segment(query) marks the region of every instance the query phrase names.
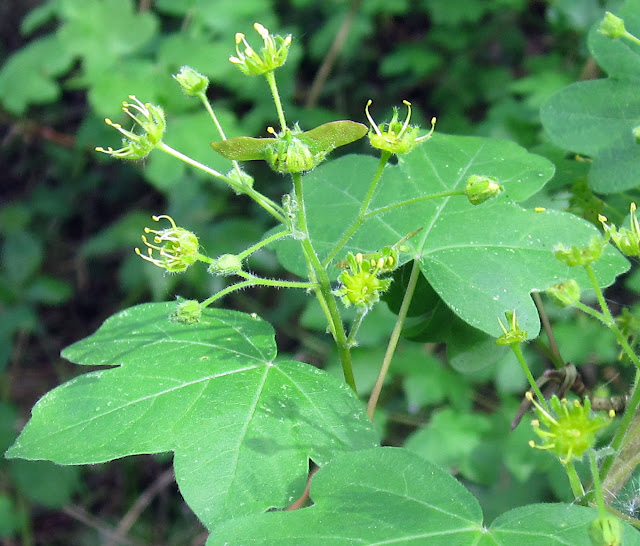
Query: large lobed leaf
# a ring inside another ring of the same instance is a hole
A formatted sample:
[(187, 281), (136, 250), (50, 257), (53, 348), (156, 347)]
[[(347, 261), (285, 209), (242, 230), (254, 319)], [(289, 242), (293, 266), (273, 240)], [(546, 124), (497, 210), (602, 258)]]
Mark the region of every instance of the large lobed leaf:
[(250, 514), (289, 504), (303, 492), (310, 458), (322, 466), (339, 452), (376, 446), (376, 436), (358, 400), (344, 384), (312, 366), (297, 361), (277, 361), (273, 330), (269, 324), (254, 316), (226, 310), (206, 310), (199, 324), (185, 325), (167, 320), (175, 302), (138, 305), (109, 318), (95, 334), (67, 348), (62, 355), (77, 364), (119, 366), (82, 375), (47, 393), (33, 408), (32, 418), (6, 456), (50, 460), (60, 464), (96, 463), (133, 454), (173, 451), (176, 479), (186, 501), (208, 528), (223, 518)]
[[(483, 526), (482, 509), (472, 494), (441, 468), (402, 448), (377, 448), (341, 456), (322, 468), (313, 479), (310, 492), (314, 505), (294, 512), (274, 512), (226, 521), (210, 537), (206, 545), (273, 545), (340, 546), (386, 544), (401, 544), (457, 546), (549, 546), (553, 545), (582, 546), (589, 544), (588, 525), (599, 515), (595, 509), (560, 504), (532, 505), (514, 509), (500, 516), (487, 528)], [(640, 534), (626, 523), (623, 529), (624, 545), (635, 546), (640, 544)]]
[[(633, 129), (640, 125), (640, 95), (636, 92), (640, 81), (640, 47), (623, 39), (612, 40), (597, 32), (598, 23), (589, 33), (589, 49), (598, 63), (610, 76), (606, 79), (578, 82), (559, 91), (544, 104), (541, 113), (541, 120), (552, 141), (560, 147), (593, 157), (593, 164), (588, 176), (589, 184), (594, 191), (614, 194), (640, 185), (640, 147), (633, 135)], [(628, 0), (618, 15), (624, 18), (626, 29), (640, 37), (640, 0)]]
[[(553, 249), (556, 244), (585, 246), (598, 232), (595, 227), (574, 215), (552, 210), (538, 212), (524, 209), (511, 201), (526, 199), (538, 191), (553, 175), (553, 165), (544, 158), (537, 156), (510, 142), (492, 139), (435, 134), (432, 139), (401, 160), (397, 166), (387, 166), (367, 212), (370, 216), (335, 257), (333, 264), (345, 257), (347, 251), (374, 252), (397, 242), (409, 233), (422, 228), (420, 232), (404, 243), (410, 249), (401, 255), (401, 263), (416, 257), (428, 282), (450, 308), (467, 323), (493, 336), (501, 335), (498, 318), (504, 319), (504, 313), (515, 309), (522, 329), (535, 339), (540, 329), (538, 313), (529, 294), (574, 276), (584, 288), (589, 286), (581, 268), (570, 269), (554, 258)], [(375, 158), (361, 156), (347, 156), (319, 167), (304, 178), (305, 201), (311, 238), (321, 260), (327, 256), (357, 216), (377, 165)], [(468, 178), (473, 174), (495, 177), (506, 191), (494, 200), (473, 207), (463, 195), (426, 200), (418, 198), (463, 188)], [(600, 285), (605, 287), (628, 268), (628, 262), (610, 246), (595, 266)], [(306, 269), (296, 240), (278, 242), (278, 254), (287, 268), (303, 276)], [(336, 279), (338, 270), (332, 269), (331, 276)]]

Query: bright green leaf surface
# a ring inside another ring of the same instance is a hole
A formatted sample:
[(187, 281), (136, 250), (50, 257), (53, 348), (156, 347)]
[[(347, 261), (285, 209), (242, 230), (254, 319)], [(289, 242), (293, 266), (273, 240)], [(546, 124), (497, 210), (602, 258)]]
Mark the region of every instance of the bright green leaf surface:
[(34, 408), (32, 418), (14, 445), (6, 452), (8, 457), (49, 460), (61, 464), (95, 463), (138, 453), (155, 453), (173, 450), (176, 479), (186, 501), (207, 526), (227, 517), (257, 513), (270, 507), (286, 505), (303, 493), (309, 457), (322, 466), (339, 452), (375, 446), (376, 437), (361, 405), (344, 384), (311, 366), (295, 361), (274, 361), (276, 350), (272, 328), (259, 318), (228, 310), (206, 310), (200, 323), (189, 326), (167, 320), (175, 302), (139, 305), (109, 318), (95, 334), (67, 348), (62, 356), (82, 365), (120, 365), (114, 368), (88, 373), (66, 383), (44, 396)]
[[(364, 222), (334, 259), (334, 263), (344, 258), (347, 252), (373, 252), (396, 242), (421, 227), (420, 233), (405, 242), (410, 251), (400, 254), (402, 263), (417, 255), (423, 273), (433, 288), (452, 310), (469, 324), (495, 337), (501, 334), (498, 318), (504, 319), (504, 312), (515, 309), (521, 326), (531, 338), (537, 337), (540, 327), (537, 311), (529, 293), (574, 276), (586, 288), (586, 277), (582, 271), (570, 270), (554, 258), (553, 249), (556, 244), (585, 246), (598, 231), (590, 224), (572, 215), (557, 211), (536, 212), (524, 209), (508, 200), (524, 200), (537, 192), (552, 175), (553, 167), (546, 159), (530, 154), (516, 144), (498, 140), (436, 134), (432, 139), (401, 160), (398, 166), (387, 167), (373, 197)], [(303, 183), (311, 237), (320, 258), (326, 257), (356, 218), (378, 162), (372, 157), (347, 156), (320, 167), (306, 176)], [(506, 190), (497, 199), (473, 207), (463, 195), (426, 200), (429, 195), (462, 189), (471, 174), (495, 177)], [(605, 287), (628, 268), (628, 262), (611, 247), (595, 266), (600, 284)], [(302, 275), (305, 270), (302, 256), (295, 241), (277, 242), (278, 254), (287, 268)], [(329, 272), (335, 280), (338, 270)]]
[[(593, 157), (593, 166), (589, 173), (589, 184), (594, 191), (611, 193), (623, 191), (640, 185), (640, 146), (633, 137), (632, 130), (640, 124), (640, 100), (637, 89), (640, 78), (640, 47), (624, 39), (610, 40), (596, 31), (599, 21), (589, 34), (589, 47), (596, 61), (607, 71), (609, 78), (592, 81), (577, 82), (561, 90), (547, 101), (541, 111), (541, 120), (554, 143), (566, 149)], [(618, 15), (624, 19), (627, 31), (640, 36), (640, 0), (628, 0)]]
[[(310, 492), (314, 506), (291, 512), (275, 512), (231, 520), (216, 528), (207, 542), (208, 546), (227, 544), (297, 546), (400, 544), (460, 546), (473, 545), (535, 546), (564, 545), (584, 546), (590, 543), (587, 530), (589, 524), (598, 514), (590, 508), (560, 504), (552, 505), (533, 505), (510, 511), (496, 519), (488, 530), (482, 524), (482, 512), (477, 500), (457, 481), (439, 467), (406, 450), (398, 448), (378, 448), (341, 456), (320, 470), (313, 479)], [(640, 545), (640, 536), (628, 524), (624, 529), (625, 545)]]

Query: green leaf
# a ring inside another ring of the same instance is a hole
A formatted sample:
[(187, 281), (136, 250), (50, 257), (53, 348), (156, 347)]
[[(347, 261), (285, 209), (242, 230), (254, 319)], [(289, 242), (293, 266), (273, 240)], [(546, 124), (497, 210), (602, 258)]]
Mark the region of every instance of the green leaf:
[[(622, 39), (611, 40), (597, 32), (598, 22), (589, 34), (589, 49), (596, 60), (607, 72), (610, 78), (575, 83), (563, 89), (551, 97), (541, 108), (541, 120), (552, 141), (557, 145), (581, 154), (592, 156), (593, 164), (588, 176), (589, 184), (594, 191), (614, 194), (640, 185), (640, 146), (632, 134), (633, 129), (640, 125), (640, 98), (637, 92), (637, 87), (640, 80), (640, 47)], [(640, 0), (628, 0), (618, 14), (624, 18), (626, 28), (636, 36), (640, 35)]]
[(32, 418), (6, 456), (11, 458), (46, 459), (61, 464), (96, 463), (132, 454), (174, 451), (175, 478), (186, 501), (208, 528), (221, 519), (259, 512), (274, 506), (283, 507), (303, 493), (310, 458), (322, 466), (340, 452), (375, 446), (377, 438), (361, 405), (347, 386), (310, 365), (294, 361), (277, 361), (273, 329), (258, 317), (225, 310), (205, 310), (200, 323), (189, 326), (167, 320), (176, 303), (156, 303), (136, 306), (109, 318), (95, 334), (63, 350), (63, 356), (78, 364), (118, 367), (81, 375), (46, 394), (33, 409)]
[[(331, 252), (347, 231), (349, 224), (355, 223), (378, 162), (370, 157), (348, 156), (319, 167), (304, 177), (305, 204), (312, 242), (322, 261), (331, 253), (334, 265), (350, 252), (375, 252), (422, 227), (417, 235), (404, 243), (408, 249), (399, 256), (401, 265), (416, 256), (422, 272), (432, 287), (450, 308), (467, 323), (495, 337), (502, 333), (498, 323), (506, 311), (516, 311), (520, 326), (534, 339), (540, 330), (538, 314), (529, 293), (574, 276), (584, 289), (589, 286), (584, 272), (569, 269), (554, 258), (553, 247), (559, 243), (584, 246), (598, 232), (594, 226), (577, 217), (563, 212), (526, 210), (508, 200), (525, 200), (538, 191), (552, 175), (554, 166), (545, 159), (528, 153), (522, 148), (510, 142), (481, 138), (437, 134), (394, 166), (385, 169), (362, 224), (338, 253)], [(495, 178), (506, 189), (502, 195), (478, 206), (472, 206), (463, 195), (428, 199), (433, 194), (462, 189), (472, 173)], [(595, 266), (600, 284), (605, 287), (629, 267), (628, 262), (611, 246)], [(286, 240), (275, 244), (283, 265), (303, 277), (306, 270), (303, 257), (295, 240)], [(329, 274), (337, 279), (338, 270), (331, 267)]]
[[(460, 483), (439, 467), (401, 448), (377, 448), (348, 454), (337, 458), (319, 471), (313, 479), (310, 491), (313, 506), (295, 511), (269, 513), (230, 520), (217, 527), (207, 542), (207, 546), (227, 544), (332, 546), (395, 543), (436, 546), (497, 545), (547, 546), (551, 545), (582, 546), (589, 544), (588, 525), (598, 516), (595, 509), (563, 504), (531, 505), (508, 512), (497, 518), (488, 529), (483, 526), (481, 509), (477, 501)], [(623, 524), (625, 545), (640, 545), (640, 537), (631, 526)]]
[(73, 55), (61, 43), (58, 36), (48, 36), (34, 40), (15, 53), (5, 62), (0, 71), (0, 101), (7, 110), (17, 115), (23, 114), (29, 105), (49, 103), (54, 101), (60, 96), (60, 87), (55, 79), (69, 70), (73, 61)]
[(157, 16), (148, 10), (137, 14), (132, 0), (66, 0), (62, 5), (61, 16), (66, 23), (57, 32), (64, 49), (79, 56), (83, 59), (84, 76), (90, 81), (101, 76), (120, 59), (127, 55), (137, 51), (156, 35), (158, 24)]

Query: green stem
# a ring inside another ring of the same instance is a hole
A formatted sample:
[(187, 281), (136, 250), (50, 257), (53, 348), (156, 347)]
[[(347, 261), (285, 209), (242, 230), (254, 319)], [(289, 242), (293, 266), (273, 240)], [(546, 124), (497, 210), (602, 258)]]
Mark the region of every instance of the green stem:
[(367, 220), (373, 217), (387, 212), (391, 210), (423, 201), (445, 197), (456, 196), (461, 196), (465, 195), (464, 190), (453, 190), (449, 191), (418, 197), (400, 202), (368, 212), (364, 215), (363, 220)]
[(640, 404), (640, 390), (637, 380), (631, 395), (627, 403), (627, 407), (621, 417), (620, 423), (612, 440), (610, 446), (615, 453), (606, 457), (600, 469), (600, 477), (603, 482), (612, 466), (614, 461), (623, 445), (625, 437), (627, 433)]
[(589, 460), (591, 472), (593, 480), (593, 485), (595, 492), (596, 503), (598, 508), (600, 517), (606, 519), (607, 513), (602, 492), (602, 487), (599, 475), (599, 473), (595, 454), (592, 449), (589, 454)]
[[(586, 264), (584, 268), (592, 285), (602, 312), (602, 317), (591, 314), (600, 320), (613, 332), (625, 353), (634, 364), (639, 371), (640, 369), (640, 360), (631, 347), (623, 333), (620, 330), (607, 305), (602, 292), (598, 284), (593, 268), (591, 264)], [(585, 310), (581, 307), (579, 308)]]
[(273, 97), (281, 127), (281, 131), (284, 131), (286, 127), (286, 122), (283, 109), (276, 82), (275, 77), (274, 71), (269, 71), (264, 74), (270, 88)]
[(199, 304), (204, 308), (210, 305), (228, 294), (241, 289), (252, 286), (256, 284), (251, 281), (244, 281), (229, 286), (213, 295)]
[(259, 277), (243, 271), (239, 271), (237, 275), (247, 280), (252, 281), (255, 286), (265, 286), (289, 288), (294, 288), (313, 289), (317, 288), (318, 284), (305, 281), (291, 281), (272, 279), (267, 279)]
[(360, 210), (356, 218), (351, 225), (325, 258), (322, 263), (323, 267), (327, 267), (328, 265), (362, 224), (365, 219), (365, 215), (376, 188), (381, 178), (384, 169), (392, 154), (383, 151), (380, 158), (377, 169), (362, 203)]
[(169, 146), (162, 141), (155, 147), (168, 154), (226, 183), (236, 192), (246, 194), (251, 198), (281, 223), (285, 223), (285, 218), (284, 213), (280, 207), (264, 195), (250, 187), (238, 183), (230, 178), (207, 166), (185, 155)]
[(385, 354), (380, 370), (367, 405), (367, 413), (370, 419), (373, 420), (373, 416), (394, 354), (397, 347), (398, 341), (407, 316), (408, 311), (420, 274), (420, 270), (418, 261), (414, 259), (411, 272), (407, 286), (401, 305)]
[(580, 499), (584, 496), (585, 492), (579, 477), (577, 473), (574, 465), (572, 461), (568, 461), (567, 463), (563, 464), (565, 470), (567, 474), (571, 488), (573, 494), (575, 499)]
[(346, 383), (356, 392), (356, 386), (352, 368), (350, 348), (335, 298), (332, 293), (330, 281), (326, 270), (322, 265), (314, 249), (310, 239), (307, 222), (302, 184), (302, 177), (300, 173), (292, 173), (294, 188), (294, 194), (297, 204), (297, 228), (305, 236), (301, 241), (301, 246), (307, 262), (310, 282), (318, 284), (314, 290), (316, 296), (328, 321), (331, 332), (336, 342), (338, 352), (341, 362)]
[(261, 248), (268, 245), (272, 242), (281, 238), (290, 235), (290, 230), (284, 230), (286, 231), (279, 232), (267, 238), (262, 240), (246, 249), (246, 250), (238, 254), (237, 257), (241, 260), (243, 260)]
[[(226, 140), (227, 138), (223, 129), (215, 113), (204, 92), (200, 92), (197, 96), (199, 97), (202, 103), (209, 114), (222, 140)], [(242, 171), (237, 160), (232, 160), (233, 167), (241, 177)]]
[(348, 344), (352, 347), (355, 346), (355, 338), (364, 318), (367, 313), (367, 309), (358, 308), (357, 315), (352, 325), (347, 339)]
[(528, 366), (523, 354), (519, 343), (514, 343), (509, 346), (515, 355), (523, 370), (531, 387), (537, 398), (540, 405), (548, 411), (548, 405)]

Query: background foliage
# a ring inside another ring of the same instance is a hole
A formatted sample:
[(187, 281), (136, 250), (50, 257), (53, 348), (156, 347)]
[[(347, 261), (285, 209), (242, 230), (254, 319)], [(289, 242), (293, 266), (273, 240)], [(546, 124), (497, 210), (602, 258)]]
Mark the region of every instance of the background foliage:
[[(216, 138), (210, 122), (168, 77), (187, 63), (212, 79), (209, 95), (229, 136), (248, 134), (265, 136), (264, 127), (275, 123), (271, 99), (259, 79), (247, 80), (225, 60), (232, 51), (234, 31), (249, 33), (254, 20), (281, 34), (292, 32), (298, 42), (278, 80), (290, 119), (301, 119), (305, 129), (339, 117), (363, 121), (363, 106), (370, 97), (380, 118), (403, 99), (411, 100), (417, 124), (437, 115), (441, 133), (506, 137), (554, 162), (558, 172), (530, 205), (570, 211), (593, 221), (600, 210), (619, 223), (635, 195), (635, 181), (607, 189), (594, 173), (619, 161), (608, 156), (606, 138), (616, 137), (609, 125), (596, 126), (585, 147), (571, 139), (571, 125), (542, 133), (539, 109), (553, 93), (577, 80), (603, 78), (578, 84), (590, 109), (589, 89), (602, 85), (621, 98), (636, 83), (629, 71), (606, 63), (607, 44), (587, 30), (611, 5), (592, 0), (461, 2), (442, 3), (436, 0), (216, 1), (49, 0), (45, 2), (5, 3), (0, 8), (0, 114), (4, 179), (0, 187), (0, 448), (10, 446), (38, 396), (79, 372), (58, 356), (61, 349), (96, 330), (108, 315), (135, 303), (181, 296), (204, 298), (223, 282), (195, 269), (180, 277), (169, 276), (143, 263), (131, 250), (152, 213), (167, 212), (195, 231), (211, 254), (240, 251), (268, 228), (265, 217), (242, 200), (176, 161), (154, 155), (142, 166), (97, 158), (94, 145), (118, 144), (103, 122), (129, 93), (166, 106), (169, 118), (168, 144), (215, 168), (224, 168), (207, 144)], [(490, 339), (471, 355), (463, 343), (448, 343), (449, 333), (433, 326), (446, 323), (459, 332), (468, 327), (470, 345), (477, 333), (438, 305), (427, 321), (417, 306), (412, 313), (416, 319), (394, 362), (377, 424), (389, 445), (402, 445), (452, 471), (480, 500), (482, 507), (471, 507), (470, 521), (489, 523), (508, 507), (550, 500), (572, 500), (558, 464), (527, 446), (530, 430), (524, 425), (504, 437), (526, 382), (513, 358)], [(166, 454), (125, 459), (117, 463), (80, 468), (22, 461), (0, 461), (0, 534), (10, 544), (203, 543), (202, 529), (170, 484), (170, 464)], [(318, 309), (299, 293), (258, 290), (231, 295), (226, 306), (258, 314), (276, 326), (278, 351), (340, 373)], [(597, 379), (610, 381), (603, 394), (624, 392), (631, 373), (619, 365), (614, 342), (591, 323), (550, 307), (564, 355)], [(393, 315), (381, 305), (369, 317), (355, 362), (358, 384), (364, 394), (373, 383)], [(526, 230), (527, 218), (505, 202), (478, 211), (490, 225), (498, 218)], [(608, 293), (614, 303), (633, 303), (640, 288), (634, 272)], [(344, 24), (349, 26), (327, 79), (317, 85), (317, 76)], [(252, 258), (251, 269), (270, 275), (282, 274), (273, 255), (263, 251)], [(274, 197), (282, 194), (284, 179), (254, 165), (256, 176)], [(574, 160), (555, 145), (597, 157), (592, 169)], [(618, 495), (621, 508), (633, 513), (636, 482)], [(514, 263), (514, 278), (498, 281), (526, 285), (527, 267)], [(427, 285), (415, 305), (433, 309), (433, 294)], [(550, 121), (563, 98), (561, 93), (541, 111)], [(526, 169), (526, 152), (514, 145), (513, 163)], [(401, 168), (425, 168), (418, 151)], [(329, 509), (320, 502), (325, 482), (318, 480), (317, 511)], [(543, 357), (530, 348), (529, 360), (543, 369)], [(534, 167), (551, 175), (549, 164)], [(345, 472), (338, 463), (326, 472)], [(429, 256), (424, 256), (423, 270), (430, 270)], [(497, 325), (486, 325), (481, 329), (492, 334)], [(471, 145), (460, 137), (460, 149)]]

